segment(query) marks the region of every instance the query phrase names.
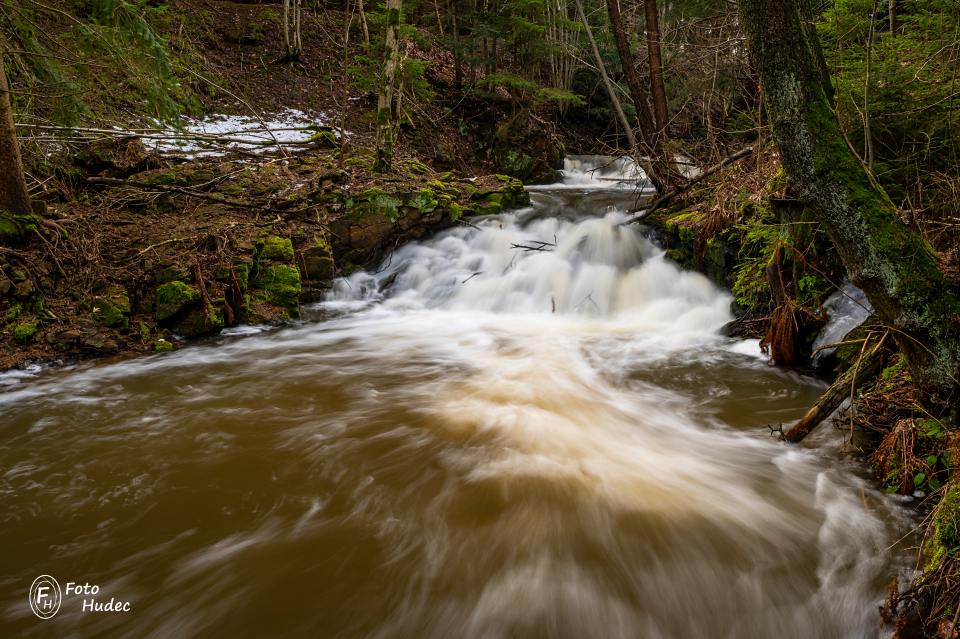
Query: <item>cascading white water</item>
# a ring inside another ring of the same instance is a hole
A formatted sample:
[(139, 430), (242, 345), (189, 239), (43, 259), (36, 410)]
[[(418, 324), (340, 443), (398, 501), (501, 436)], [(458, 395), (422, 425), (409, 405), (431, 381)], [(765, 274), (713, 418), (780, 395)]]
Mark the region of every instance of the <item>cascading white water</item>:
[(38, 629), (23, 593), (39, 571), (100, 584), (105, 595), (133, 600), (133, 615), (87, 616), (66, 607), (51, 627), (66, 635), (234, 637), (255, 632), (277, 636), (527, 638), (856, 638), (880, 636), (876, 613), (887, 578), (903, 566), (895, 550), (904, 526), (904, 514), (836, 455), (837, 437), (824, 428), (801, 447), (787, 447), (769, 438), (766, 425), (799, 418), (823, 384), (766, 366), (755, 343), (723, 338), (717, 331), (729, 318), (729, 296), (697, 274), (680, 271), (616, 210), (588, 216), (576, 212), (594, 206), (581, 190), (541, 191), (532, 208), (476, 221), (395, 251), (377, 273), (357, 273), (338, 283), (322, 306), (326, 320), (152, 358), (58, 374), (26, 384), (14, 379), (1, 397), (0, 546), (14, 548), (0, 584), (0, 610), (16, 636)]
[(612, 190), (617, 189), (633, 190), (639, 187), (646, 190), (652, 190), (652, 186), (647, 176), (640, 166), (631, 158), (626, 156), (614, 158), (615, 157), (589, 155), (566, 156), (561, 174), (561, 183), (533, 188), (535, 190), (590, 189)]
[[(730, 319), (730, 298), (698, 273), (684, 272), (663, 257), (663, 252), (632, 228), (622, 225), (627, 216), (614, 212), (601, 217), (570, 219), (535, 217), (535, 209), (511, 214), (450, 230), (431, 242), (410, 244), (397, 251), (386, 268), (375, 275), (363, 272), (336, 283), (329, 297), (331, 302), (385, 300), (384, 308), (425, 308), (519, 314), (541, 313), (570, 317), (595, 318), (637, 330), (660, 330), (712, 334)], [(389, 284), (388, 298), (380, 289)]]

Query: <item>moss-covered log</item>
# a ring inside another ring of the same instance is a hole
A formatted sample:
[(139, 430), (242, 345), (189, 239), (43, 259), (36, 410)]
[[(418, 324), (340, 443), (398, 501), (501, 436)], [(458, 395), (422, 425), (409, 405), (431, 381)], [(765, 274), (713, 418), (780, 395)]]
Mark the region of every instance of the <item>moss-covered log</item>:
[(895, 206), (846, 143), (831, 105), (832, 90), (813, 23), (812, 0), (737, 0), (751, 58), (762, 85), (776, 143), (797, 196), (811, 207), (841, 256), (851, 281), (864, 290), (881, 320), (891, 328), (899, 347), (906, 356), (914, 378), (930, 405), (958, 398), (960, 391), (960, 293), (939, 269), (935, 254), (922, 237), (900, 221)]

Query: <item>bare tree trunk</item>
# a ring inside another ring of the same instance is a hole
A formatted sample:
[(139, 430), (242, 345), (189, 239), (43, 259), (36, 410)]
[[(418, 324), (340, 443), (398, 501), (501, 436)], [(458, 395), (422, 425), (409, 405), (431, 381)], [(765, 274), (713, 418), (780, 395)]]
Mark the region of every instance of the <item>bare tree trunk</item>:
[(605, 67), (583, 7), (581, 0), (575, 0), (577, 10), (592, 49), (594, 59), (609, 97), (616, 113), (617, 117), (624, 129), (631, 152), (638, 146), (635, 136), (611, 81), (606, 71)]
[(864, 148), (864, 158), (868, 168), (873, 171), (874, 155), (870, 116), (870, 99), (872, 76), (872, 50), (875, 33), (876, 15), (879, 2), (875, 0), (873, 2), (866, 48), (866, 64), (864, 85), (863, 106)]
[(737, 0), (752, 62), (763, 88), (767, 111), (783, 164), (798, 198), (810, 207), (815, 219), (823, 226), (842, 260), (851, 281), (865, 291), (879, 318), (889, 326), (929, 410), (939, 410), (941, 400), (949, 407), (960, 395), (960, 291), (939, 270), (936, 255), (921, 236), (899, 220), (896, 208), (846, 143), (832, 107), (832, 87), (812, 20), (814, 0)]
[(454, 50), (454, 86), (459, 89), (463, 86), (463, 66), (461, 44), (456, 16), (456, 6), (450, 6), (451, 24), (451, 31), (453, 36)]
[(283, 26), (284, 48), (284, 59), (289, 61), (291, 50), (290, 27), (290, 6), (291, 0), (283, 0)]
[(616, 45), (623, 69), (624, 77), (637, 113), (637, 118), (641, 134), (651, 149), (655, 128), (655, 124), (648, 105), (648, 96), (639, 76), (623, 23), (620, 10), (619, 0), (606, 0), (608, 14)]
[(285, 53), (284, 54), (284, 60), (290, 62), (298, 60), (300, 57), (302, 49), (301, 38), (301, 22), (300, 17), (302, 0), (283, 0), (283, 29)]
[(645, 14), (651, 90), (654, 106), (654, 113), (658, 135), (662, 138), (666, 138), (669, 122), (669, 117), (663, 80), (663, 72), (660, 42), (659, 16), (656, 0), (644, 0), (644, 8)]
[(294, 0), (294, 53), (295, 59), (299, 59), (302, 53), (301, 22), (302, 0)]
[(4, 69), (4, 55), (0, 51), (0, 242), (18, 240), (35, 221), (25, 180), (18, 143), (15, 130), (11, 97)]
[(370, 38), (368, 24), (365, 13), (363, 0), (357, 0), (360, 21), (362, 29), (364, 45), (369, 47), (370, 43)]
[(663, 146), (648, 105), (647, 93), (636, 70), (636, 66), (623, 23), (618, 0), (606, 0), (608, 14), (625, 77), (637, 115), (643, 146), (642, 151), (651, 158), (647, 172), (655, 187), (662, 193), (675, 183), (672, 175), (670, 159), (664, 151)]
[(387, 0), (387, 27), (385, 40), (386, 56), (384, 71), (384, 83), (379, 96), (376, 117), (377, 128), (376, 155), (373, 170), (379, 172), (386, 172), (391, 168), (396, 131), (396, 92), (397, 72), (399, 64), (399, 40), (398, 35), (402, 0)]
[(891, 34), (895, 33), (896, 29), (896, 0), (888, 0), (888, 6), (889, 30)]

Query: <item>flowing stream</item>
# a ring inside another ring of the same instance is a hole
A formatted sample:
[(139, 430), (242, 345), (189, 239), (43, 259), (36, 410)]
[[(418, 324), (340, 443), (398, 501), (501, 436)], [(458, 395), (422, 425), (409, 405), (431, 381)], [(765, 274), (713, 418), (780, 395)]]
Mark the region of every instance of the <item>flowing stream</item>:
[[(12, 380), (0, 395), (0, 636), (238, 637), (243, 636), (395, 637), (826, 638), (883, 636), (876, 611), (888, 577), (908, 567), (911, 558), (896, 545), (909, 523), (902, 507), (877, 491), (839, 451), (842, 434), (825, 427), (801, 448), (776, 443), (765, 426), (798, 419), (824, 384), (766, 365), (755, 342), (722, 337), (731, 298), (698, 274), (679, 270), (635, 227), (619, 226), (635, 194), (618, 183), (592, 178), (597, 159), (571, 160), (562, 184), (536, 190), (533, 207), (457, 227), (400, 249), (378, 270), (338, 282), (329, 299), (311, 312), (323, 320), (247, 336), (227, 336), (165, 356), (43, 373), (36, 380)], [(38, 621), (28, 606), (29, 583), (45, 572), (59, 581), (98, 584), (98, 602), (114, 597), (132, 604), (126, 613), (83, 612), (82, 597), (65, 594), (58, 616)]]

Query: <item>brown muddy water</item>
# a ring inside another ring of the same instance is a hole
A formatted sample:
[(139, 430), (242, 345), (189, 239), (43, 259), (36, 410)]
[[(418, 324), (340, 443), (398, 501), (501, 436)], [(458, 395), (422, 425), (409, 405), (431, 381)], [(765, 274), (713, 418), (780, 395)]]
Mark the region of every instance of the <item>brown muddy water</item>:
[[(613, 207), (609, 186), (571, 169), (564, 184), (536, 193), (534, 207), (451, 230), (400, 250), (379, 273), (361, 273), (338, 283), (316, 321), (271, 332), (229, 336), (172, 354), (117, 364), (48, 372), (29, 380), (6, 377), (0, 395), (0, 637), (512, 637), (827, 638), (884, 636), (876, 612), (887, 578), (908, 568), (912, 557), (896, 543), (911, 525), (901, 506), (875, 490), (839, 452), (843, 434), (826, 428), (802, 448), (773, 442), (765, 425), (797, 419), (821, 391), (822, 383), (766, 366), (756, 344), (719, 336), (731, 299), (699, 275), (678, 270)], [(63, 592), (56, 616), (39, 620), (30, 608), (30, 584), (41, 573), (55, 577)], [(106, 603), (129, 602), (128, 612), (84, 611), (84, 602)], [(66, 593), (67, 584), (90, 584), (86, 594)], [(540, 241), (547, 250), (523, 250)]]

